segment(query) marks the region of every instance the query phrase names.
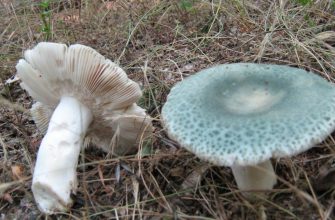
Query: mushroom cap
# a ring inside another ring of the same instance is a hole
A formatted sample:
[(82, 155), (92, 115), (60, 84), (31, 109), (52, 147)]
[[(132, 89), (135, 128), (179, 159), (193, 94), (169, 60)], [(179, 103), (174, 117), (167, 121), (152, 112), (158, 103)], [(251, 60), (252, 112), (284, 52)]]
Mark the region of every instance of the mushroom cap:
[(203, 70), (176, 84), (172, 89), (162, 110), (162, 119), (170, 137), (201, 158), (219, 165), (233, 166), (238, 165), (254, 165), (274, 157), (290, 156), (308, 149), (325, 138), (335, 129), (335, 86), (317, 75), (301, 69), (278, 65), (238, 63), (221, 65)]
[[(85, 141), (86, 145), (90, 142), (110, 152), (111, 140), (116, 131), (123, 137), (127, 144), (136, 144), (140, 139), (140, 137), (147, 137), (152, 131), (151, 121), (150, 117), (146, 115), (145, 111), (134, 103), (139, 99), (142, 94), (139, 85), (128, 78), (126, 73), (121, 68), (111, 61), (107, 59), (91, 48), (83, 45), (76, 44), (68, 47), (64, 44), (45, 42), (41, 42), (32, 49), (24, 52), (24, 59), (20, 59), (16, 67), (18, 76), (22, 81), (21, 86), (37, 101), (31, 110), (34, 120), (41, 131), (45, 132), (52, 114), (59, 102), (62, 96), (70, 96), (75, 98), (90, 109), (93, 115), (93, 121), (86, 135)], [(136, 133), (138, 139), (133, 137)], [(132, 125), (129, 121), (133, 121)]]

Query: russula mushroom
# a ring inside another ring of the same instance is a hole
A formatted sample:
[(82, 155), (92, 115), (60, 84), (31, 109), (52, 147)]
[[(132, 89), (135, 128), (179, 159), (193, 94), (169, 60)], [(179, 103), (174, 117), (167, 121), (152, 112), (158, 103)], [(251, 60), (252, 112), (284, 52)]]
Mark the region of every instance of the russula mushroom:
[(308, 149), (324, 139), (335, 129), (335, 86), (319, 76), (301, 69), (278, 65), (240, 63), (220, 65), (199, 72), (176, 84), (172, 89), (162, 110), (162, 119), (170, 138), (175, 140), (199, 157), (221, 166), (231, 166), (238, 188), (244, 191), (254, 190), (259, 191), (272, 189), (276, 182), (276, 176), (270, 160), (271, 157), (282, 157), (295, 155)]
[(141, 97), (141, 91), (139, 85), (128, 78), (125, 72), (118, 66), (89, 47), (77, 44), (68, 47), (63, 44), (43, 42), (24, 53), (24, 59), (20, 59), (16, 67), (18, 76), (22, 81), (21, 86), (37, 101), (33, 106), (31, 111), (36, 124), (45, 134), (39, 149), (32, 182), (32, 192), (40, 210), (45, 213), (50, 214), (57, 211), (65, 211), (73, 204), (69, 194), (75, 193), (77, 186), (76, 168), (81, 148), (90, 143), (109, 152), (113, 151), (118, 154), (136, 150), (136, 146), (142, 138), (148, 137), (152, 130), (151, 121), (143, 109), (134, 103)]

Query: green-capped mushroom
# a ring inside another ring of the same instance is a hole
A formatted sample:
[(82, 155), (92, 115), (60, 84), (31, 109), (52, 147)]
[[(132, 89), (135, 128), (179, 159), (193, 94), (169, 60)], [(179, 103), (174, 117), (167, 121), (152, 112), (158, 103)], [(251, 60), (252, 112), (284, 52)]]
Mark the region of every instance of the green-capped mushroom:
[(242, 190), (267, 190), (272, 189), (276, 182), (276, 176), (269, 158), (290, 156), (303, 152), (321, 141), (335, 129), (335, 86), (319, 76), (301, 69), (277, 65), (238, 63), (221, 65), (203, 70), (179, 83), (173, 87), (162, 110), (162, 119), (170, 137), (201, 158), (209, 161), (217, 165), (231, 166), (238, 187)]

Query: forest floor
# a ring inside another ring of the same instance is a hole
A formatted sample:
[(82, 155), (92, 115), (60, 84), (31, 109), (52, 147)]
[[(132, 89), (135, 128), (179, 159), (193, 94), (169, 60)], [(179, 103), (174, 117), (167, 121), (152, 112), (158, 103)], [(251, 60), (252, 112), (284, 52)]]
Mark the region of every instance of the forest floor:
[[(229, 167), (218, 167), (201, 160), (168, 138), (160, 122), (160, 112), (171, 87), (177, 82), (202, 69), (218, 64), (244, 62), (282, 64), (301, 68), (317, 74), (335, 83), (335, 1), (329, 0), (279, 0), (271, 1), (243, 0), (214, 1), (204, 0), (110, 0), (83, 1), (77, 0), (53, 0), (42, 4), (34, 0), (28, 1), (0, 0), (0, 170), (0, 219), (204, 219), (335, 219), (335, 143), (333, 134), (312, 149), (290, 158), (272, 158), (278, 181), (267, 197), (255, 202), (247, 201), (238, 189)], [(68, 44), (80, 43), (92, 47), (104, 56), (117, 63), (126, 71), (129, 77), (141, 85), (143, 96), (139, 103), (154, 119), (155, 132), (150, 139), (150, 144), (139, 148), (138, 154), (115, 158), (91, 146), (81, 152), (78, 168), (79, 189), (73, 197), (75, 203), (68, 213), (60, 213), (46, 218), (37, 208), (31, 190), (31, 177), (42, 135), (37, 129), (29, 113), (33, 101), (17, 82), (8, 85), (4, 82), (16, 74), (15, 66), (25, 50), (31, 48), (42, 40)]]

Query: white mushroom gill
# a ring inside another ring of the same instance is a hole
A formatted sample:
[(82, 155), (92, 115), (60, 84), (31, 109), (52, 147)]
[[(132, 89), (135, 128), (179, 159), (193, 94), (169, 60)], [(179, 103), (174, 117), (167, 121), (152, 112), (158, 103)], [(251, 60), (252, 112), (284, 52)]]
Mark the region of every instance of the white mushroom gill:
[(32, 189), (35, 199), (38, 203), (40, 210), (46, 213), (51, 213), (55, 210), (64, 211), (71, 205), (70, 193), (75, 191), (77, 187), (77, 182), (76, 169), (81, 147), (87, 130), (92, 120), (92, 114), (90, 110), (73, 97), (63, 96), (59, 104), (52, 115), (47, 132), (42, 141), (39, 149), (32, 184)]

